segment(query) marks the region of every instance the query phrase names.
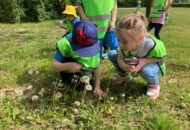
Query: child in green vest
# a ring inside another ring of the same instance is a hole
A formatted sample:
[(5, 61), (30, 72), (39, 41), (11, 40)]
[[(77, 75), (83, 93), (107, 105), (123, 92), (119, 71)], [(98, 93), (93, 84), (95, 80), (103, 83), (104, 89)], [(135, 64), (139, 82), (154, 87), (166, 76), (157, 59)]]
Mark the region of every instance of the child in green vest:
[(165, 69), (164, 58), (166, 55), (166, 51), (163, 43), (159, 40), (147, 34), (146, 25), (146, 17), (141, 13), (137, 13), (135, 14), (130, 16), (126, 16), (121, 19), (118, 27), (117, 32), (119, 43), (119, 47), (120, 47), (119, 51), (110, 51), (109, 55), (110, 59), (116, 68), (118, 72), (120, 75), (119, 79), (122, 80), (127, 80), (125, 76), (127, 72), (129, 74), (130, 72), (133, 76), (137, 76), (139, 73), (143, 79), (147, 82), (148, 89), (147, 90), (146, 95), (152, 99), (156, 99), (159, 96), (160, 88), (158, 77), (158, 73), (160, 70), (164, 76), (165, 72)]
[(105, 50), (107, 45), (110, 49), (111, 50), (117, 50), (118, 48), (118, 40), (115, 31), (115, 24), (117, 13), (117, 0), (77, 0), (78, 4), (78, 11), (80, 15), (81, 19), (89, 20), (93, 22), (96, 25), (98, 33), (98, 37), (100, 46), (100, 58), (104, 58), (102, 54), (102, 49), (104, 44), (105, 49), (104, 47)]
[(73, 29), (73, 25), (77, 22), (81, 20), (80, 19), (77, 15), (76, 12), (76, 7), (71, 5), (66, 5), (66, 7), (64, 11), (62, 12), (66, 18), (60, 21), (60, 27), (64, 28), (69, 32), (67, 33), (71, 33)]
[(72, 80), (75, 76), (79, 76), (80, 77), (87, 74), (90, 75), (92, 74), (92, 78), (94, 81), (94, 94), (100, 97), (104, 97), (108, 94), (101, 90), (100, 85), (101, 69), (99, 65), (99, 54), (98, 56), (99, 48), (97, 31), (95, 26), (92, 22), (88, 21), (78, 21), (74, 26), (71, 38), (65, 37), (64, 37), (57, 42), (57, 48), (54, 59), (52, 65), (53, 70), (59, 72), (61, 76), (62, 82), (68, 86), (69, 86)]
[(150, 17), (150, 21), (148, 25), (148, 31), (151, 31), (154, 27), (155, 29), (155, 30), (154, 34), (157, 39), (160, 39), (160, 32), (162, 28), (166, 21), (167, 16), (167, 12), (172, 3), (172, 0), (153, 0), (152, 8), (151, 10)]

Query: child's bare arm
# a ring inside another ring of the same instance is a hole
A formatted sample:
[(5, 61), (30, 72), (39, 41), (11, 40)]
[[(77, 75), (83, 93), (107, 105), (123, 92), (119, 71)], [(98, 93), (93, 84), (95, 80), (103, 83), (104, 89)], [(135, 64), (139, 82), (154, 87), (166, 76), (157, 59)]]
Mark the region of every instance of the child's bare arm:
[(78, 12), (81, 18), (81, 19), (85, 20), (89, 20), (89, 19), (85, 14), (83, 8), (80, 4), (77, 5), (78, 9)]
[(155, 63), (164, 61), (164, 58), (143, 58), (139, 59), (139, 64), (135, 67), (134, 71), (136, 72), (140, 71), (143, 66), (150, 63)]
[(112, 12), (111, 20), (109, 26), (109, 30), (111, 30), (115, 28), (115, 23), (117, 15), (117, 2), (115, 2), (113, 7)]
[(80, 70), (82, 67), (83, 66), (75, 62), (70, 62), (62, 63), (54, 59), (52, 63), (52, 67), (54, 71), (58, 72), (65, 71), (72, 72), (73, 73), (80, 72)]
[(130, 71), (129, 65), (126, 64), (124, 60), (125, 58), (123, 54), (122, 55), (121, 50), (120, 52), (119, 50), (117, 59), (119, 66), (120, 66), (122, 70), (126, 71)]
[(99, 65), (95, 71), (94, 74), (94, 83), (95, 81), (94, 85), (95, 89), (94, 87), (94, 94), (99, 97), (106, 97), (107, 95), (107, 93), (101, 90), (100, 85), (101, 71), (101, 66)]

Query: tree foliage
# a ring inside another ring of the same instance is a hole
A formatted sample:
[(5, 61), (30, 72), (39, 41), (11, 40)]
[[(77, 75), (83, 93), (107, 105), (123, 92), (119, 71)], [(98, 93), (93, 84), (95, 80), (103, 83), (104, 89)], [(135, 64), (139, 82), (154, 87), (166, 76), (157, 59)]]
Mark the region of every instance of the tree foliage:
[[(51, 19), (54, 19), (62, 17), (62, 13), (61, 13), (64, 9), (66, 4), (69, 4), (76, 5), (77, 1), (78, 0), (1, 0), (0, 3), (0, 22), (6, 22), (10, 23), (21, 22), (30, 22), (43, 21)], [(135, 0), (118, 0), (118, 5), (121, 6), (129, 7), (130, 6), (134, 7), (137, 5), (137, 1)], [(144, 4), (146, 0), (142, 0), (142, 4)]]

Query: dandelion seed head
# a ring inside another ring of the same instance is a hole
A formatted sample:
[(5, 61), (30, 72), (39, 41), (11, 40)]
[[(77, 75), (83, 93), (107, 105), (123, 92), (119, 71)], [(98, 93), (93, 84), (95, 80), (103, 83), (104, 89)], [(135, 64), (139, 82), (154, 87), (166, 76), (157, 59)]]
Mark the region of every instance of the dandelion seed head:
[(43, 96), (43, 95), (45, 91), (44, 87), (43, 89), (42, 87), (40, 91), (38, 94), (42, 96)]
[(33, 70), (29, 70), (28, 73), (30, 75), (32, 75), (33, 74)]
[(90, 77), (86, 75), (82, 77), (81, 76), (80, 81), (83, 83), (89, 83), (90, 79)]
[(23, 95), (23, 90), (19, 89), (16, 89), (15, 91), (16, 95), (21, 96)]
[(125, 97), (125, 94), (123, 93), (120, 95), (123, 97)]
[(111, 98), (109, 99), (113, 101), (114, 99), (114, 97), (109, 97)]
[(74, 103), (78, 108), (80, 106), (80, 102), (79, 101), (75, 101)]
[(39, 96), (37, 95), (33, 95), (32, 97), (32, 101), (38, 101), (39, 100)]
[(75, 114), (79, 114), (79, 109), (76, 108), (73, 110)]
[(28, 90), (32, 90), (33, 88), (32, 84), (31, 86), (30, 84), (27, 88)]
[(39, 73), (39, 71), (34, 72), (36, 73), (37, 76)]
[(92, 86), (89, 84), (88, 83), (85, 87), (86, 90), (88, 91), (92, 91)]
[(60, 92), (56, 92), (55, 97), (55, 99), (60, 99), (62, 97), (62, 93)]

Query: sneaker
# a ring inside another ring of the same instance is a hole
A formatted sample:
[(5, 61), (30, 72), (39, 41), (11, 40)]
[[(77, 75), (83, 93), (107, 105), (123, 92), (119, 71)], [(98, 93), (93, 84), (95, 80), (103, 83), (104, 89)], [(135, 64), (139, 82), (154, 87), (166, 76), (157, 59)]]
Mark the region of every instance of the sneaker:
[(102, 59), (107, 59), (108, 57), (108, 53), (103, 53), (102, 55)]
[(159, 97), (160, 90), (160, 86), (158, 85), (154, 85), (156, 86), (148, 86), (148, 89), (146, 93), (147, 96), (152, 99), (157, 99), (158, 95)]

